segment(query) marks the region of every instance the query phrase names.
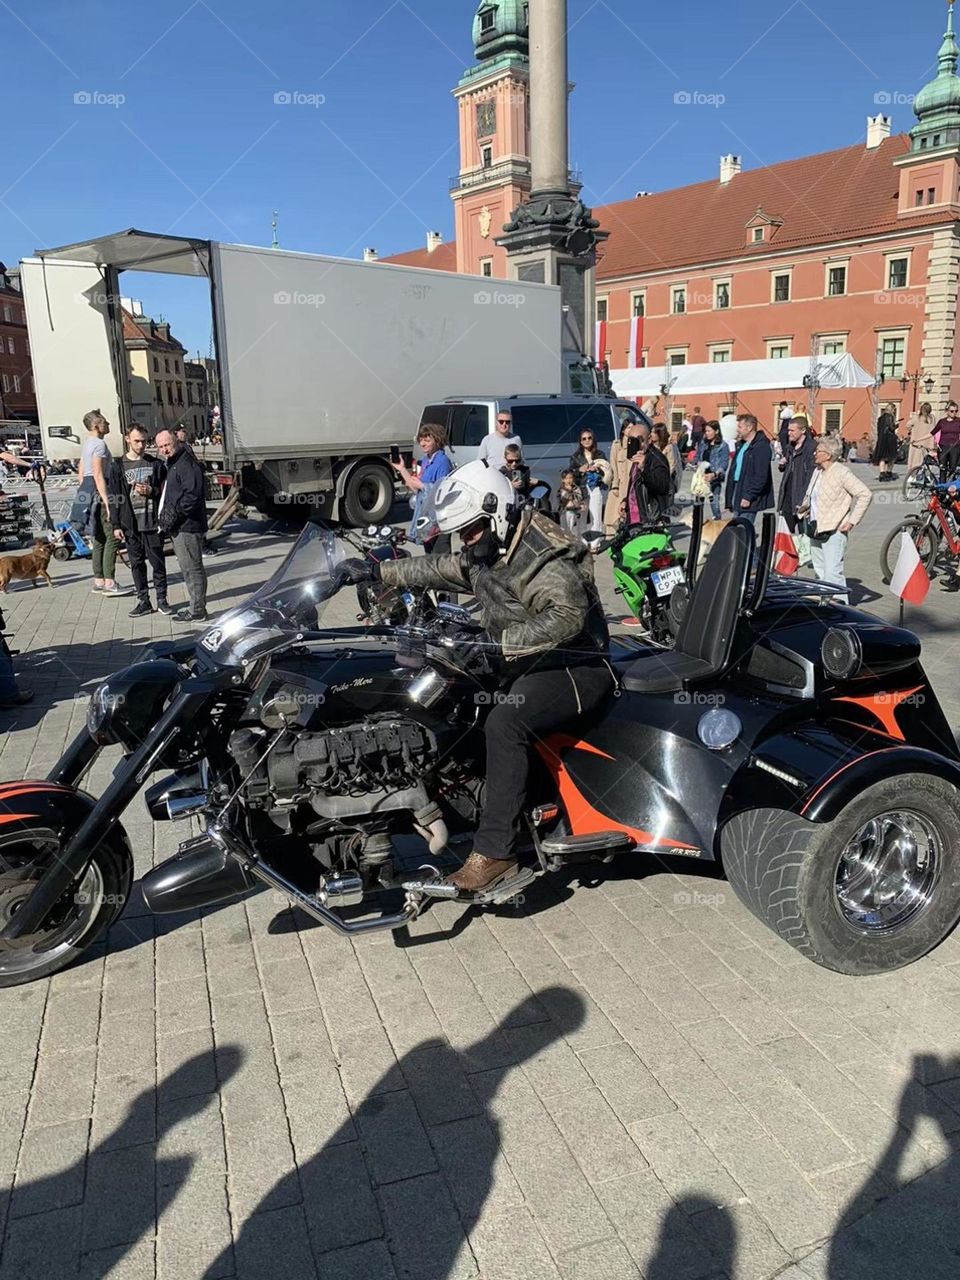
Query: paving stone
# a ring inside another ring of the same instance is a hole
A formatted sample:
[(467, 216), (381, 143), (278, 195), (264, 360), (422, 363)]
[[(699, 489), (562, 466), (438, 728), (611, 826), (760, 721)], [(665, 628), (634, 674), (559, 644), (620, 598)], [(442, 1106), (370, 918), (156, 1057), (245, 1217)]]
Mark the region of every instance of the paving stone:
[(565, 1255), (560, 1260), (560, 1271), (565, 1280), (639, 1280), (640, 1272), (632, 1260), (626, 1247), (619, 1240), (610, 1240), (586, 1246)]
[(348, 1102), (357, 1107), (367, 1096), (405, 1088), (405, 1081), (389, 1039), (381, 1027), (359, 1029), (352, 1033), (334, 1034), (334, 1042), (343, 1086)]
[(410, 997), (384, 998), (380, 1006), (382, 1020), (394, 1050), (398, 1057), (402, 1056), (442, 1038), (442, 1028), (425, 992), (419, 986)]
[(308, 1226), (315, 1254), (319, 1255), (379, 1238), (383, 1233), (381, 1219), (359, 1143), (348, 1143), (324, 1148), (299, 1171), (299, 1183)]
[(797, 1166), (809, 1175), (849, 1163), (855, 1159), (855, 1149), (832, 1130), (815, 1109), (806, 1100), (796, 1087), (786, 1082), (780, 1082), (742, 1094), (745, 1104)]
[(560, 1275), (529, 1211), (522, 1207), (486, 1214), (471, 1234), (471, 1244), (480, 1266), (483, 1280), (559, 1280)]
[(754, 1206), (744, 1200), (739, 1203), (707, 1208), (690, 1216), (690, 1224), (721, 1272), (730, 1276), (732, 1280), (766, 1280), (770, 1277), (780, 1277), (791, 1261), (790, 1256), (778, 1242)]
[(293, 956), (279, 961), (260, 965), (260, 972), (267, 1009), (271, 1018), (294, 1011), (302, 1012), (305, 1017), (319, 1015), (319, 1003), (312, 975), (304, 957)]
[(733, 981), (704, 986), (703, 991), (704, 998), (730, 1022), (733, 1027), (751, 1044), (758, 1045), (765, 1044), (791, 1034), (792, 1029), (788, 1022), (766, 1001), (753, 992), (746, 983)]
[(575, 1052), (563, 1038), (550, 1037), (543, 1023), (511, 1028), (505, 1033), (515, 1052), (517, 1062), (522, 1063), (524, 1073), (540, 1096), (545, 1100), (591, 1086), (590, 1077)]
[(303, 1212), (300, 1206), (292, 1206), (267, 1213), (256, 1214), (245, 1222), (239, 1233), (235, 1248), (237, 1280), (260, 1280), (268, 1276), (273, 1280), (313, 1280), (317, 1276)]
[[(223, 1176), (209, 1176), (204, 1167), (194, 1162), (183, 1187), (165, 1180), (158, 1189), (158, 1224), (156, 1250), (158, 1280), (179, 1280), (186, 1276), (203, 1276), (205, 1280), (213, 1280), (234, 1275), (234, 1254), (231, 1238), (231, 1225)], [(240, 1229), (240, 1240), (244, 1238), (250, 1225), (258, 1221), (257, 1216), (247, 1220)], [(271, 1219), (285, 1211), (279, 1210), (277, 1214), (267, 1214), (262, 1217)]]
[(80, 1269), (77, 1280), (155, 1280), (156, 1266), (154, 1240), (146, 1240), (131, 1246), (125, 1245), (105, 1250), (100, 1250), (83, 1255), (80, 1260)]
[(647, 1163), (634, 1142), (597, 1088), (588, 1088), (565, 1094), (553, 1101), (550, 1114), (591, 1184), (644, 1169)]
[(597, 1187), (597, 1193), (605, 1211), (645, 1280), (700, 1280), (718, 1275), (715, 1258), (708, 1252), (690, 1223), (684, 1203), (675, 1204), (650, 1170), (603, 1183)]
[(194, 1030), (207, 1031), (211, 1022), (210, 1000), (205, 976), (199, 975), (168, 981), (157, 985), (156, 1003), (157, 1035), (178, 1034)]
[(11, 1219), (65, 1208), (79, 1203), (83, 1200), (89, 1122), (85, 1120), (73, 1120), (62, 1124), (28, 1129), (20, 1153), (16, 1183), (10, 1209)]
[[(156, 1194), (155, 1150), (152, 1144), (104, 1152), (90, 1152), (87, 1164), (87, 1181), (83, 1212), (83, 1246), (84, 1252), (137, 1241), (145, 1232), (153, 1233), (155, 1226)], [(190, 1172), (189, 1163), (183, 1160), (181, 1187), (185, 1186)]]
[(318, 1260), (319, 1270), (322, 1280), (396, 1280), (396, 1274), (388, 1247), (381, 1241), (373, 1241), (322, 1254)]
[(357, 1111), (355, 1117), (369, 1168), (375, 1184), (383, 1184), (432, 1172), (437, 1168), (436, 1159), (410, 1093), (404, 1091), (379, 1095), (366, 1099)]
[(33, 1084), (31, 1105), (28, 1117), (28, 1126), (42, 1126), (67, 1120), (89, 1117), (92, 1111), (94, 1079), (96, 1060), (96, 1049), (90, 1048), (77, 1051), (52, 1054), (39, 1058)]
[(40, 1049), (43, 1054), (62, 1052), (74, 1052), (81, 1049), (93, 1048), (97, 1045), (101, 997), (100, 989), (95, 987), (91, 989), (68, 990), (50, 994), (45, 1011)]
[(442, 1125), (430, 1131), (431, 1141), (463, 1222), (468, 1224), (499, 1210), (519, 1206), (523, 1201), (522, 1193), (499, 1145), (497, 1128), (484, 1117), (476, 1116)]
[[(382, 1186), (378, 1194), (383, 1211), (398, 1280), (470, 1280), (479, 1275), (476, 1262), (442, 1178), (434, 1173)], [(411, 1230), (411, 1224), (416, 1224), (416, 1230)]]
[(426, 1046), (406, 1055), (401, 1062), (401, 1068), (424, 1125), (431, 1126), (461, 1119), (476, 1114), (478, 1110), (477, 1099), (462, 1068), (460, 1056), (445, 1043)]
[(653, 1116), (676, 1111), (676, 1106), (629, 1044), (621, 1043), (586, 1051), (581, 1054), (580, 1061), (600, 1090), (613, 1111), (624, 1125)]
[(76, 1276), (79, 1264), (81, 1219), (81, 1208), (74, 1207), (36, 1215), (11, 1222), (7, 1231), (0, 1269), (0, 1280), (51, 1280)]
[(678, 1112), (635, 1122), (628, 1127), (634, 1141), (666, 1190), (678, 1201), (693, 1185), (715, 1205), (731, 1206), (743, 1198), (743, 1191), (689, 1122)]
[(167, 1099), (210, 1093), (217, 1088), (217, 1074), (212, 1033), (209, 1028), (202, 1030), (198, 1029), (159, 1038), (157, 1044), (157, 1070), (160, 1081), (160, 1087)]

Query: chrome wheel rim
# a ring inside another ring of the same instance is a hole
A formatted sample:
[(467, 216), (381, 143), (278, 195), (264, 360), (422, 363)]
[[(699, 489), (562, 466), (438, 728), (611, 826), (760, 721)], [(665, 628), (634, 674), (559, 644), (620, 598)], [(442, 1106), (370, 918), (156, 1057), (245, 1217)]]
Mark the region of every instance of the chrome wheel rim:
[[(0, 943), (0, 974), (21, 974), (46, 965), (74, 947), (87, 931), (99, 911), (104, 891), (104, 882), (99, 868), (95, 862), (89, 866), (80, 883), (67, 893), (51, 914), (51, 922), (48, 927), (10, 943)], [(44, 849), (40, 856), (26, 860), (10, 859), (5, 850), (0, 856), (0, 929), (6, 926), (39, 880), (48, 864), (50, 851)], [(41, 853), (35, 845), (33, 853)]]
[(841, 915), (848, 924), (867, 934), (889, 934), (903, 928), (929, 907), (940, 878), (943, 856), (940, 836), (930, 820), (912, 811), (896, 810), (879, 814), (860, 827), (841, 853), (836, 871), (835, 900)]

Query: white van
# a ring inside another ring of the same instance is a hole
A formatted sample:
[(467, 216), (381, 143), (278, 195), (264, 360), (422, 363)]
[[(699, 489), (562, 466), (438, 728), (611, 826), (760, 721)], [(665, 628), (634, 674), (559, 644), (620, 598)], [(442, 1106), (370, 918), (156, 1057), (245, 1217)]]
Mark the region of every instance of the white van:
[(513, 421), (513, 431), (521, 438), (524, 461), (534, 476), (550, 485), (555, 494), (558, 488), (560, 476), (579, 446), (580, 433), (585, 429), (592, 431), (602, 452), (609, 458), (611, 445), (618, 438), (624, 422), (651, 423), (634, 402), (594, 396), (553, 394), (549, 395), (476, 396), (450, 397), (442, 402), (425, 406), (419, 423), (433, 423), (446, 429), (451, 459), (457, 467), (475, 459), (484, 435), (494, 433), (498, 411), (510, 411)]

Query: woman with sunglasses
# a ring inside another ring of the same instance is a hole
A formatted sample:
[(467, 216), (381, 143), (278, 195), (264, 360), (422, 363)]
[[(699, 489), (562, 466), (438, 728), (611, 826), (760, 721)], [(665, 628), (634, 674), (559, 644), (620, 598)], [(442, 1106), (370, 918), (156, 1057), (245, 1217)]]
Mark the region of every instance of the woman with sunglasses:
[(575, 474), (581, 487), (585, 490), (587, 497), (587, 518), (583, 532), (602, 532), (604, 504), (611, 477), (611, 467), (605, 455), (598, 447), (594, 433), (589, 430), (583, 430), (580, 435), (578, 448), (571, 457), (570, 468)]

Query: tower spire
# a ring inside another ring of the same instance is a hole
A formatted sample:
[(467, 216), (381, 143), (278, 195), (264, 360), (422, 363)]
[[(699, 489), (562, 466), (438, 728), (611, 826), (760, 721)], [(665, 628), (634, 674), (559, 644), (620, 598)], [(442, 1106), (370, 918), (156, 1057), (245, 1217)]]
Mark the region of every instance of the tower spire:
[(955, 38), (954, 27), (954, 0), (948, 0), (948, 24), (938, 56), (939, 72), (941, 76), (956, 75), (960, 51)]
[(954, 30), (954, 0), (948, 0), (947, 26), (938, 55), (938, 75), (921, 90), (914, 100), (914, 110), (918, 123), (911, 132), (914, 151), (937, 150), (946, 146), (957, 147), (960, 143), (960, 80), (957, 71), (960, 54)]
[(278, 217), (278, 212), (273, 210), (272, 229), (272, 242), (271, 247), (275, 249), (280, 247), (277, 235)]

